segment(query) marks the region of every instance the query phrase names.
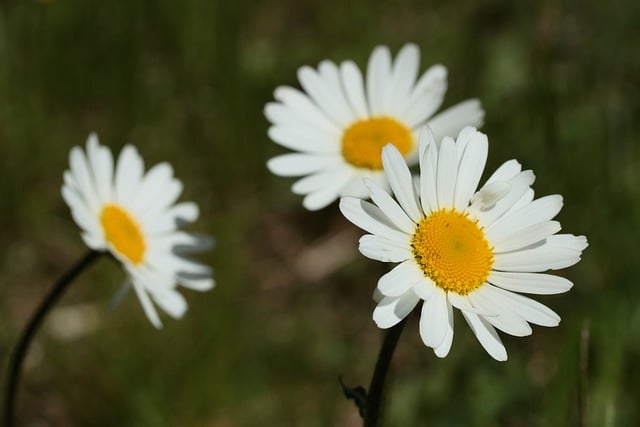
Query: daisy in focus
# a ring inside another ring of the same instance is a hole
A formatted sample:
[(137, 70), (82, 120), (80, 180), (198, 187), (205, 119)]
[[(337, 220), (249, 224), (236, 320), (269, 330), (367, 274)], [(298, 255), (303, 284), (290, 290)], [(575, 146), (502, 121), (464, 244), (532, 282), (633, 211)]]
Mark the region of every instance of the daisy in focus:
[(447, 69), (441, 65), (432, 66), (418, 78), (420, 54), (416, 44), (406, 44), (393, 62), (388, 47), (376, 46), (369, 59), (365, 79), (353, 61), (344, 61), (339, 65), (327, 60), (321, 62), (317, 70), (305, 65), (298, 70), (298, 78), (304, 92), (288, 86), (278, 87), (274, 93), (275, 102), (268, 103), (263, 112), (272, 125), (268, 132), (269, 137), (278, 144), (297, 152), (276, 156), (268, 161), (267, 166), (272, 173), (281, 176), (303, 177), (293, 184), (292, 191), (297, 194), (304, 195), (303, 206), (310, 210), (317, 210), (327, 206), (342, 196), (366, 197), (369, 191), (362, 183), (363, 178), (368, 178), (383, 186), (387, 186), (381, 162), (381, 150), (387, 144), (391, 142), (411, 165), (417, 161), (417, 130), (426, 123), (430, 126), (438, 139), (448, 135), (456, 135), (465, 125), (480, 126), (483, 121), (484, 113), (478, 100), (473, 99), (462, 102), (434, 116), (442, 103), (447, 87)]
[(143, 161), (135, 147), (128, 145), (122, 149), (115, 165), (110, 148), (100, 145), (96, 135), (91, 133), (86, 144), (86, 151), (74, 146), (70, 153), (70, 169), (65, 171), (62, 195), (71, 210), (73, 218), (82, 231), (82, 238), (89, 248), (98, 251), (108, 251), (122, 264), (148, 318), (157, 329), (162, 326), (155, 304), (174, 318), (181, 318), (186, 311), (187, 305), (184, 298), (177, 290), (178, 284), (201, 292), (211, 289), (214, 285), (211, 268), (185, 256), (211, 248), (212, 242), (210, 238), (179, 230), (180, 226), (195, 221), (199, 214), (198, 206), (192, 202), (175, 203), (182, 191), (182, 183), (173, 177), (173, 170), (168, 163), (157, 164), (145, 174)]
[(568, 267), (577, 263), (587, 245), (586, 237), (558, 233), (561, 224), (552, 220), (564, 204), (559, 194), (535, 199), (531, 186), (535, 178), (530, 170), (523, 171), (516, 160), (507, 161), (495, 171), (480, 190), (476, 191), (486, 162), (488, 147), (487, 136), (470, 127), (462, 130), (455, 141), (447, 136), (438, 144), (429, 130), (423, 132), (420, 147), (420, 177), (416, 185), (401, 153), (391, 144), (383, 148), (382, 162), (395, 199), (373, 181), (366, 182), (373, 203), (351, 197), (341, 198), (340, 209), (346, 218), (369, 233), (360, 239), (359, 251), (368, 258), (399, 264), (379, 279), (376, 290), (381, 295), (372, 317), (380, 328), (387, 329), (397, 324), (422, 301), (419, 330), (422, 341), (440, 357), (448, 355), (453, 339), (453, 307), (459, 310), (483, 347), (495, 360), (506, 361), (507, 354), (496, 329), (517, 337), (532, 334), (531, 324), (550, 327), (559, 325), (560, 317), (546, 306), (522, 294), (555, 294), (565, 292), (573, 286), (568, 279), (542, 272)]

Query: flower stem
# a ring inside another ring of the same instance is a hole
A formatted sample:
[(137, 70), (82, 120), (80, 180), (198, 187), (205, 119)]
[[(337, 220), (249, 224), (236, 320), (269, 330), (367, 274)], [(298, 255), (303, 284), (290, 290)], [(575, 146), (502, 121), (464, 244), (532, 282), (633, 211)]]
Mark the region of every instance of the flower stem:
[(374, 372), (369, 388), (367, 392), (363, 418), (364, 420), (364, 427), (377, 427), (383, 397), (384, 385), (394, 351), (407, 319), (407, 317), (387, 331), (379, 353)]
[(30, 320), (23, 332), (15, 348), (10, 360), (8, 373), (7, 377), (5, 399), (4, 426), (9, 427), (14, 426), (14, 402), (22, 366), (29, 346), (42, 321), (50, 309), (63, 293), (76, 276), (101, 255), (103, 253), (91, 250), (55, 283), (53, 288), (42, 302)]

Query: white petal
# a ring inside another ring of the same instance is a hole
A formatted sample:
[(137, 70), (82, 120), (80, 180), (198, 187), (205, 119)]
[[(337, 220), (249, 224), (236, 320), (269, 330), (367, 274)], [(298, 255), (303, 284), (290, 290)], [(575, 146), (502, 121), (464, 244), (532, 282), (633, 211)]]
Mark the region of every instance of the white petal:
[(579, 252), (581, 252), (588, 247), (587, 240), (585, 236), (577, 236), (569, 234), (559, 234), (551, 236), (547, 239), (547, 245), (551, 247), (572, 250)]
[(420, 335), (422, 340), (426, 346), (433, 348), (439, 347), (443, 342), (446, 337), (448, 325), (449, 313), (449, 304), (446, 297), (446, 293), (441, 289), (437, 288), (433, 296), (423, 303), (419, 325)]
[(162, 329), (162, 323), (155, 308), (142, 284), (137, 282), (139, 281), (132, 277), (132, 283), (140, 302), (147, 317), (154, 327), (158, 329)]
[(447, 318), (447, 322), (444, 327), (445, 327), (445, 334), (443, 339), (440, 345), (434, 348), (434, 352), (437, 357), (443, 358), (447, 356), (450, 350), (452, 344), (454, 328), (454, 323), (453, 312), (451, 304), (447, 304), (448, 315)]
[(415, 307), (420, 300), (415, 294), (410, 292), (398, 298), (390, 297), (384, 297), (378, 304), (374, 310), (373, 315), (373, 320), (379, 328), (386, 329), (395, 325), (407, 316)]
[(67, 186), (63, 186), (61, 191), (63, 198), (69, 207), (74, 220), (79, 227), (86, 231), (90, 231), (95, 234), (100, 231), (96, 216), (91, 213), (85, 202), (75, 190)]
[(393, 66), (391, 78), (388, 87), (388, 99), (387, 112), (392, 115), (397, 116), (401, 115), (404, 104), (408, 98), (411, 90), (416, 80), (419, 68), (420, 54), (418, 48), (415, 44), (410, 43), (403, 46), (397, 56)]
[(86, 202), (91, 212), (96, 212), (102, 203), (98, 199), (94, 181), (85, 156), (82, 150), (78, 147), (73, 147), (70, 153), (70, 170), (72, 175), (80, 190), (80, 195)]
[(336, 181), (344, 181), (345, 174), (356, 176), (357, 174), (356, 170), (343, 164), (338, 164), (306, 176), (298, 180), (292, 185), (291, 189), (294, 194), (305, 195), (313, 192), (317, 192), (325, 188), (333, 186)]
[(335, 174), (327, 184), (326, 186), (308, 194), (303, 200), (303, 206), (307, 209), (313, 211), (321, 209), (327, 206), (339, 198), (342, 189), (351, 179), (353, 175), (352, 171), (345, 169), (337, 169)]
[(511, 185), (505, 181), (499, 181), (484, 185), (478, 192), (477, 192), (471, 197), (472, 210), (486, 211), (494, 207), (496, 203), (509, 193), (511, 190)]
[[(144, 177), (142, 182), (138, 189), (138, 193), (134, 199), (130, 201), (129, 206), (132, 212), (141, 216), (150, 209), (155, 206), (155, 201), (159, 199), (166, 190), (169, 185), (173, 182), (173, 170), (170, 164), (166, 162), (162, 162), (151, 168)], [(181, 191), (181, 185), (177, 190)], [(175, 193), (176, 189), (170, 192)]]
[(426, 148), (420, 165), (420, 179), (421, 207), (426, 215), (439, 209), (436, 186), (437, 178), (436, 180), (438, 154), (436, 149), (436, 145), (432, 135), (429, 136), (430, 142)]
[(535, 224), (550, 220), (557, 215), (563, 205), (562, 196), (558, 195), (551, 195), (540, 198), (529, 203), (517, 210), (504, 216), (500, 221), (495, 223), (486, 230), (487, 237), (491, 240), (499, 240), (519, 230)]
[(535, 177), (532, 171), (528, 170), (520, 173), (508, 181), (510, 188), (509, 193), (496, 202), (496, 203), (492, 208), (485, 211), (475, 211), (474, 214), (485, 228), (489, 227), (514, 205), (527, 191), (535, 179)]
[(458, 159), (457, 150), (453, 139), (446, 137), (442, 141), (438, 155), (437, 173), (436, 182), (438, 205), (442, 208), (452, 208), (454, 204), (455, 189), (456, 183), (456, 177), (458, 173)]
[(491, 271), (488, 281), (498, 287), (508, 290), (516, 292), (534, 294), (556, 294), (568, 291), (574, 284), (567, 279), (562, 277), (548, 274), (532, 273), (504, 272)]
[(274, 98), (281, 101), (289, 110), (290, 113), (296, 114), (292, 117), (299, 117), (312, 126), (320, 131), (325, 133), (329, 136), (339, 136), (342, 129), (333, 122), (313, 103), (309, 97), (299, 90), (286, 86), (280, 86), (274, 92)]
[(581, 249), (560, 247), (552, 243), (546, 242), (534, 248), (505, 253), (495, 254), (493, 269), (498, 270), (517, 272), (541, 272), (552, 269), (559, 269), (571, 266), (580, 260)]
[(428, 124), (433, 130), (436, 140), (440, 140), (446, 136), (456, 136), (460, 130), (466, 126), (472, 126), (477, 128), (483, 125), (484, 117), (484, 111), (479, 100), (475, 99), (470, 99), (459, 103), (443, 111), (429, 119)]
[(196, 275), (189, 275), (185, 273), (177, 273), (177, 279), (179, 284), (187, 288), (198, 291), (207, 291), (212, 289), (215, 285), (215, 280), (207, 275), (203, 275), (199, 277)]
[(273, 125), (269, 128), (268, 135), (270, 139), (282, 146), (297, 151), (321, 154), (339, 153), (340, 147), (340, 140), (336, 138), (331, 138), (325, 137), (308, 129), (304, 130), (293, 128)]
[(455, 194), (455, 207), (458, 211), (462, 211), (467, 208), (470, 200), (477, 187), (483, 171), (486, 162), (488, 151), (488, 141), (486, 135), (476, 131), (471, 138), (461, 158), (456, 181)]
[(370, 190), (370, 195), (373, 202), (377, 204), (382, 211), (397, 228), (406, 233), (412, 235), (415, 230), (416, 225), (406, 213), (386, 191), (369, 180), (365, 180), (365, 184)]
[(151, 293), (151, 297), (158, 305), (161, 308), (172, 317), (177, 319), (182, 318), (187, 309), (187, 303), (183, 296), (173, 288), (155, 287)]
[(363, 235), (359, 241), (359, 251), (365, 256), (369, 258), (384, 262), (402, 262), (413, 257), (413, 255), (408, 245), (404, 246), (400, 245), (396, 242), (374, 235)]
[(497, 361), (507, 361), (507, 355), (506, 350), (494, 328), (485, 320), (473, 313), (463, 311), (462, 314), (484, 349)]
[(391, 74), (391, 55), (387, 46), (379, 46), (374, 49), (368, 61), (367, 69), (366, 86), (370, 110), (372, 116), (384, 115), (387, 111), (387, 89)]
[(136, 196), (144, 174), (144, 166), (143, 161), (136, 148), (131, 145), (126, 145), (122, 150), (119, 155), (116, 167), (115, 178), (115, 193), (114, 198), (120, 204), (127, 206)]
[(494, 253), (502, 253), (521, 249), (539, 242), (556, 233), (561, 229), (560, 223), (556, 221), (548, 221), (531, 225), (522, 229), (518, 230), (511, 235), (503, 236), (499, 239), (496, 239), (487, 237), (494, 248)]
[(497, 298), (493, 297), (492, 291), (487, 292), (488, 287), (484, 286), (469, 294), (469, 298), (474, 306), (479, 308), (480, 312), (470, 311), (482, 316), (491, 324), (504, 332), (514, 336), (527, 336), (532, 333), (532, 329), (522, 315), (514, 311), (511, 306), (504, 306), (504, 298)]
[(407, 241), (407, 235), (396, 228), (386, 217), (378, 207), (366, 201), (350, 197), (343, 197), (340, 201), (339, 207), (341, 212), (347, 219), (360, 228), (372, 234), (378, 235), (394, 241)]
[(354, 113), (358, 119), (365, 119), (369, 117), (369, 113), (364, 88), (364, 83), (362, 74), (353, 61), (344, 61), (340, 67), (340, 71), (344, 90)]
[[(421, 280), (414, 284), (413, 288), (413, 292), (425, 301), (429, 300), (441, 288), (438, 288), (433, 280), (427, 276), (423, 274)], [(417, 265), (416, 263), (416, 268), (421, 268)]]
[(91, 133), (87, 142), (87, 153), (89, 164), (95, 180), (96, 190), (99, 201), (107, 202), (112, 200), (113, 184), (113, 158), (110, 150), (104, 146), (100, 146), (96, 133)]
[(403, 157), (394, 145), (388, 144), (382, 149), (382, 158), (383, 166), (392, 190), (402, 208), (415, 223), (419, 222), (423, 217), (416, 193), (415, 193), (411, 174), (407, 165)]
[(549, 327), (554, 327), (558, 325), (561, 319), (555, 312), (546, 306), (530, 298), (488, 284), (482, 287), (482, 289), (486, 296), (494, 301), (499, 306), (504, 307), (504, 311), (511, 311), (529, 322), (537, 325)]
[(434, 65), (427, 70), (419, 79), (408, 98), (399, 110), (402, 112), (400, 116), (405, 118), (405, 120), (413, 128), (423, 124), (440, 106), (447, 88), (447, 71), (445, 67), (441, 65)]
[(305, 175), (319, 171), (335, 165), (340, 162), (338, 157), (329, 155), (301, 154), (297, 153), (289, 153), (274, 157), (268, 160), (267, 167), (273, 174), (281, 176), (300, 176)]
[(416, 266), (414, 260), (407, 260), (397, 265), (390, 271), (382, 276), (377, 283), (377, 287), (383, 295), (393, 297), (398, 297), (410, 290), (417, 282), (421, 281), (424, 275)]
[(335, 77), (337, 84), (337, 67), (332, 63), (328, 61), (323, 61), (321, 65), (326, 76), (322, 76), (312, 68), (308, 66), (301, 67), (298, 71), (298, 78), (302, 86), (326, 116), (330, 118), (339, 128), (345, 128), (356, 119), (351, 111), (338, 87), (336, 87), (324, 78), (329, 79)]

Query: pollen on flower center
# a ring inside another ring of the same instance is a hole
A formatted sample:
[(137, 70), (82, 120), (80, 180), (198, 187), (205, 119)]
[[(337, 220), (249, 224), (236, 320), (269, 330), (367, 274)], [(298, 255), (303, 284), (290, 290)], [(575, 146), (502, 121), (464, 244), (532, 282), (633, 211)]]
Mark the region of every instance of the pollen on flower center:
[(477, 220), (471, 220), (466, 213), (462, 213), (454, 209), (441, 209), (424, 218), (418, 225), (412, 239), (413, 254), (425, 274), (434, 281), (436, 285), (446, 291), (450, 291), (465, 295), (481, 286), (487, 279), (494, 261), (492, 249), (485, 237), (482, 227), (478, 225)]
[(125, 257), (134, 264), (140, 264), (144, 256), (146, 247), (144, 237), (139, 226), (131, 216), (122, 208), (114, 204), (109, 204), (104, 206), (100, 215), (100, 219), (106, 239), (119, 254)]
[(359, 167), (377, 170), (382, 169), (381, 151), (384, 146), (390, 143), (394, 145), (404, 156), (410, 151), (414, 144), (412, 132), (408, 127), (392, 118), (386, 117), (375, 117), (364, 120), (360, 120), (354, 123), (346, 129), (342, 137), (342, 154), (345, 159), (354, 166)]

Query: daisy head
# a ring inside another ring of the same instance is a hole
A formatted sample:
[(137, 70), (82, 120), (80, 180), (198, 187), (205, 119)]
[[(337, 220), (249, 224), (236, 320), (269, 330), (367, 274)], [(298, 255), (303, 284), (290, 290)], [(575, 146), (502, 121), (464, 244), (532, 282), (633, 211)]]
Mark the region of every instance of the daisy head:
[(70, 153), (70, 169), (65, 171), (62, 195), (71, 210), (73, 218), (82, 231), (82, 237), (89, 248), (98, 251), (108, 251), (122, 264), (148, 318), (155, 327), (160, 328), (161, 322), (154, 303), (174, 318), (179, 318), (185, 313), (187, 306), (184, 298), (177, 290), (178, 285), (201, 291), (210, 290), (214, 284), (210, 268), (185, 256), (209, 248), (212, 242), (207, 236), (193, 234), (178, 229), (184, 224), (195, 221), (199, 214), (197, 204), (190, 202), (175, 203), (182, 191), (182, 183), (173, 177), (173, 171), (169, 163), (160, 163), (145, 173), (143, 161), (135, 147), (128, 145), (123, 148), (115, 164), (110, 148), (100, 145), (96, 134), (91, 134), (87, 141), (85, 150), (75, 146)]
[(400, 50), (394, 62), (387, 46), (376, 47), (369, 58), (365, 78), (353, 61), (344, 61), (339, 65), (327, 60), (321, 62), (316, 70), (306, 65), (298, 69), (298, 78), (304, 92), (288, 86), (280, 86), (274, 91), (275, 102), (268, 103), (265, 108), (265, 116), (272, 124), (267, 134), (274, 142), (296, 152), (273, 157), (266, 165), (275, 175), (303, 177), (292, 186), (293, 193), (304, 195), (303, 204), (309, 210), (321, 209), (342, 196), (367, 197), (368, 191), (362, 182), (365, 177), (386, 187), (381, 158), (382, 147), (390, 142), (410, 164), (417, 159), (417, 129), (427, 122), (437, 138), (457, 134), (465, 125), (478, 126), (482, 124), (484, 113), (478, 100), (473, 99), (462, 102), (436, 115), (447, 88), (447, 69), (441, 65), (435, 65), (419, 76), (420, 54), (416, 44), (407, 44)]
[(529, 170), (523, 171), (516, 160), (507, 161), (495, 171), (481, 188), (476, 192), (486, 161), (488, 148), (487, 136), (468, 126), (462, 130), (455, 141), (448, 136), (436, 144), (433, 134), (427, 130), (423, 132), (419, 156), (420, 176), (415, 182), (402, 155), (392, 144), (384, 147), (382, 155), (383, 166), (395, 199), (375, 182), (367, 181), (373, 203), (351, 197), (341, 198), (340, 209), (346, 218), (369, 233), (360, 239), (359, 251), (365, 256), (379, 261), (399, 263), (379, 279), (376, 290), (380, 297), (372, 317), (380, 328), (389, 328), (401, 321), (421, 302), (419, 333), (425, 345), (432, 348), (437, 356), (445, 357), (450, 349), (453, 337), (453, 307), (458, 309), (486, 351), (497, 360), (507, 360), (507, 354), (496, 329), (515, 336), (525, 336), (533, 333), (529, 323), (549, 327), (559, 325), (560, 317), (547, 307), (522, 294), (553, 294), (565, 292), (573, 286), (568, 279), (542, 272), (568, 267), (578, 262), (588, 242), (585, 237), (558, 233), (561, 224), (552, 220), (559, 212), (563, 204), (561, 195), (552, 195), (534, 199), (534, 174)]

